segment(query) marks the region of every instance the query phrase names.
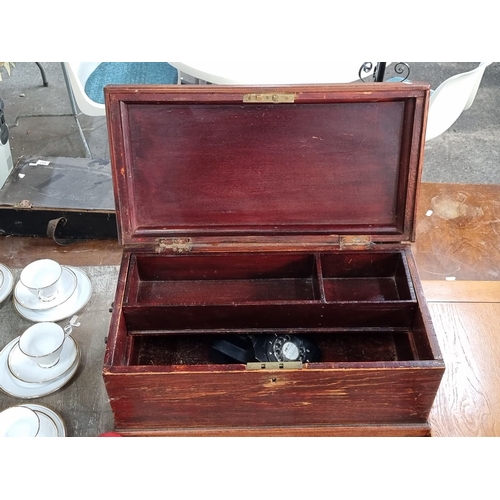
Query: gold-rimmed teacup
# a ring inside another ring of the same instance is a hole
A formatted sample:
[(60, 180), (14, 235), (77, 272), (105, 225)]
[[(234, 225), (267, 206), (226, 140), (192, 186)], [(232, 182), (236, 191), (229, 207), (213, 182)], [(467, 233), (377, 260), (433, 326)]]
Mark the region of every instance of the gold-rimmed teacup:
[(62, 268), (60, 264), (51, 259), (40, 259), (31, 263), (23, 269), (19, 278), (21, 283), (32, 293), (38, 297), (41, 301), (45, 302), (50, 301), (56, 298), (58, 285), (62, 272)]
[(43, 368), (51, 368), (57, 364), (67, 335), (70, 331), (68, 328), (68, 333), (62, 327), (55, 323), (51, 322), (41, 322), (31, 326), (20, 336), (19, 343), (19, 348), (22, 353)]

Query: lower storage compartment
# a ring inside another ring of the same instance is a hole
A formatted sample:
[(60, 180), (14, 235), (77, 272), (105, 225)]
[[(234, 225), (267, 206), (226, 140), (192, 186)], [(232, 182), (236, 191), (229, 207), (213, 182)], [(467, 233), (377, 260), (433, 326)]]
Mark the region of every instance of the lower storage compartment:
[[(126, 320), (122, 313), (117, 327), (126, 335), (120, 336), (121, 345), (115, 345), (113, 362), (105, 366), (104, 377), (118, 432), (132, 435), (416, 435), (426, 435), (428, 428), (426, 421), (444, 370), (444, 365), (422, 327), (423, 316), (417, 311), (412, 328), (275, 330), (258, 333), (254, 331), (237, 330), (226, 332), (159, 331), (126, 334)], [(217, 342), (226, 341), (240, 348), (254, 345), (269, 346), (282, 336), (282, 353), (287, 341), (302, 340), (307, 347), (316, 349), (314, 358), (298, 365), (284, 360), (270, 347), (268, 362), (262, 361), (262, 350), (254, 350), (245, 363), (240, 358), (240, 351), (232, 357), (232, 351), (213, 347)]]
[(253, 343), (271, 345), (281, 338), (291, 346), (296, 338), (299, 342), (305, 338), (315, 353), (314, 362), (328, 363), (343, 362), (405, 361), (418, 359), (418, 355), (415, 351), (412, 334), (408, 331), (383, 331), (365, 331), (325, 333), (279, 332), (255, 335), (251, 333), (241, 332), (237, 334), (217, 335), (210, 334), (198, 335), (148, 335), (134, 336), (131, 342), (129, 365), (159, 366), (225, 364), (243, 362), (246, 356), (248, 362), (266, 361), (255, 357), (253, 350)]

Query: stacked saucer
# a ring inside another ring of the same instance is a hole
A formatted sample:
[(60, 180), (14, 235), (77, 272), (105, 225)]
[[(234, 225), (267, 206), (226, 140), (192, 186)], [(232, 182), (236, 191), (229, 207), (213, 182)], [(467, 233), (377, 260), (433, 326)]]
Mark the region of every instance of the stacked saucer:
[(66, 436), (66, 431), (64, 423), (61, 417), (55, 412), (49, 408), (44, 406), (32, 404), (26, 404), (8, 408), (0, 413), (0, 437), (62, 437)]
[(0, 306), (7, 300), (11, 293), (13, 289), (14, 280), (12, 273), (9, 268), (2, 264), (0, 264)]
[(0, 353), (0, 388), (6, 393), (19, 398), (30, 399), (41, 397), (53, 393), (67, 384), (77, 371), (80, 360), (80, 351), (77, 343), (70, 334), (73, 326), (78, 326), (75, 315), (67, 327), (63, 328), (54, 323), (48, 322), (37, 323), (26, 330), (21, 336), (14, 339), (5, 346)]
[(85, 306), (89, 301), (92, 291), (91, 283), (87, 275), (79, 268), (61, 265), (51, 259), (42, 259), (33, 262), (24, 268), (21, 273), (20, 278), (14, 289), (14, 305), (19, 314), (30, 321), (39, 322), (54, 322), (69, 318)]

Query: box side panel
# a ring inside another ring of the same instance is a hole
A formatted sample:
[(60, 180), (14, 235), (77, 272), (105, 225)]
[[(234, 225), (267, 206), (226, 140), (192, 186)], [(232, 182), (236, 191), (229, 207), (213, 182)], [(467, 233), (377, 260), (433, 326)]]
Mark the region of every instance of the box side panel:
[(114, 414), (117, 429), (207, 428), (240, 427), (363, 424), (400, 424), (425, 423), (439, 385), (443, 370), (440, 366), (425, 368), (393, 368), (315, 370), (218, 372), (132, 373), (105, 372), (105, 382)]
[(128, 345), (127, 328), (122, 308), (126, 286), (131, 255), (129, 252), (124, 252), (122, 256), (121, 266), (120, 267), (112, 312), (104, 359), (104, 367), (123, 364), (125, 359), (126, 351)]
[(409, 270), (412, 277), (416, 295), (419, 305), (416, 311), (413, 327), (414, 334), (421, 344), (428, 343), (427, 355), (431, 355), (433, 359), (439, 360), (443, 359), (437, 337), (432, 322), (431, 316), (424, 294), (416, 263), (411, 248), (406, 248), (406, 254)]

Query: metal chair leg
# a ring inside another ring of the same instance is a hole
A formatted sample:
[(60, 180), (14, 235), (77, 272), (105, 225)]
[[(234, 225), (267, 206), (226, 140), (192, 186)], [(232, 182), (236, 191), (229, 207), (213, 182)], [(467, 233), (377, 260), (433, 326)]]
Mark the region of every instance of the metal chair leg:
[(78, 117), (78, 111), (77, 107), (71, 86), (64, 63), (61, 63), (62, 70), (64, 77), (72, 110), (77, 126), (79, 133), (81, 138), (88, 158), (92, 158), (91, 152), (85, 137), (80, 123)]
[(43, 83), (44, 87), (46, 87), (48, 86), (48, 82), (47, 80), (45, 71), (39, 62), (35, 62), (35, 63), (38, 67), (41, 73)]

